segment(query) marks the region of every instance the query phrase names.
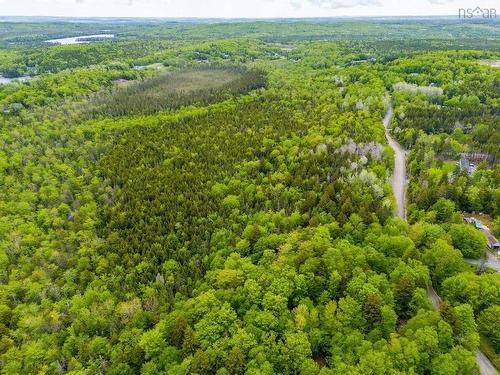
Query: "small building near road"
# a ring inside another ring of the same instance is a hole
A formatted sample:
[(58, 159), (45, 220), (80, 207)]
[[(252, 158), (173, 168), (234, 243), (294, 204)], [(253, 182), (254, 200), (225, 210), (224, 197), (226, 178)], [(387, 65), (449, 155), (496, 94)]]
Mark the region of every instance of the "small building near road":
[(473, 217), (463, 217), (463, 219), (464, 223), (474, 225), (476, 229), (480, 229), (478, 230), (484, 229), (482, 223), (477, 219)]
[(493, 241), (488, 241), (488, 247), (493, 250), (498, 250), (496, 251), (500, 250), (500, 242), (496, 241), (496, 239), (493, 239)]
[(460, 171), (464, 171), (468, 173), (469, 177), (471, 175), (475, 172), (477, 168), (475, 164), (470, 162), (467, 158), (463, 157), (461, 157), (458, 163), (460, 170)]
[(474, 223), (474, 219), (469, 217), (464, 217), (463, 219), (464, 223), (468, 224), (472, 224)]
[(464, 223), (474, 225), (475, 228), (483, 232), (487, 239), (487, 245), (488, 249), (500, 257), (500, 243), (494, 235), (492, 234), (487, 226), (482, 224), (480, 220), (479, 220), (474, 217), (469, 216), (465, 216), (465, 211), (463, 214), (463, 219)]

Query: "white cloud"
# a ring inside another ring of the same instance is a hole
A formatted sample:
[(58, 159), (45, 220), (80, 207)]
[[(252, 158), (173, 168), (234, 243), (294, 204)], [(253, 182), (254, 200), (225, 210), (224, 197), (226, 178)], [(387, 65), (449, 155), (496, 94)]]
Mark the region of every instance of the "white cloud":
[[(233, 18), (333, 17), (340, 16), (393, 16), (458, 15), (458, 8), (471, 8), (471, 0), (417, 0), (413, 1), (393, 0), (240, 0), (0, 0), (0, 12), (2, 16), (14, 15), (23, 16), (55, 16), (88, 17), (92, 16), (113, 17), (164, 17)], [(490, 8), (495, 7), (498, 0), (481, 0), (481, 6)]]
[(453, 3), (457, 1), (455, 0), (427, 0), (430, 2), (428, 3), (442, 5)]
[[(362, 6), (382, 6), (382, 0), (306, 0), (306, 2), (316, 7), (328, 9), (337, 9), (350, 8)], [(295, 1), (295, 7), (297, 4)], [(294, 0), (291, 1), (294, 2)]]

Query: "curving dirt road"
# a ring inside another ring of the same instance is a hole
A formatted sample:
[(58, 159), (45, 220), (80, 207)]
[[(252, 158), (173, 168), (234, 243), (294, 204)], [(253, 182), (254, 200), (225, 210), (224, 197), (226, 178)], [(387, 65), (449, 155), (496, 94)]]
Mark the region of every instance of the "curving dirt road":
[(436, 292), (432, 286), (430, 286), (427, 290), (427, 294), (430, 299), (432, 303), (432, 305), (436, 310), (440, 308), (442, 301), (442, 300), (438, 294)]
[[(476, 362), (479, 367), (481, 375), (491, 375), (498, 374), (494, 366), (489, 360), (480, 350), (476, 350), (475, 355), (476, 353)], [(432, 286), (427, 289), (427, 295), (431, 300), (432, 304), (435, 309), (439, 309), (442, 302), (442, 300), (436, 292)]]
[(480, 369), (480, 374), (483, 375), (491, 375), (498, 374), (498, 373), (496, 369), (490, 361), (480, 350), (476, 350), (476, 361)]
[(500, 273), (500, 260), (489, 252), (487, 249), (486, 254), (486, 259), (474, 259), (464, 258), (464, 261), (468, 263), (476, 265), (480, 265), (483, 260), (485, 266), (493, 269)]
[(397, 205), (397, 216), (405, 220), (406, 218), (405, 190), (406, 182), (406, 166), (405, 161), (406, 151), (401, 147), (397, 141), (393, 139), (389, 132), (388, 128), (392, 119), (394, 112), (392, 105), (391, 104), (383, 120), (383, 123), (386, 130), (386, 137), (390, 146), (394, 150), (395, 156), (395, 163), (394, 174), (392, 177), (392, 186)]
[[(395, 167), (394, 174), (392, 178), (392, 186), (397, 205), (397, 216), (405, 220), (406, 222), (406, 202), (405, 198), (406, 182), (406, 162), (405, 164), (406, 151), (400, 146), (398, 142), (391, 137), (388, 128), (392, 119), (394, 112), (392, 105), (391, 104), (383, 120), (383, 123), (386, 130), (386, 136), (390, 147), (394, 150), (395, 156)], [(476, 350), (476, 361), (480, 369), (480, 375), (493, 375), (498, 373), (495, 368), (486, 356), (480, 351), (480, 350)], [(441, 298), (436, 292), (432, 286), (430, 286), (427, 291), (427, 295), (431, 300), (432, 304), (435, 309), (439, 309), (442, 302)]]

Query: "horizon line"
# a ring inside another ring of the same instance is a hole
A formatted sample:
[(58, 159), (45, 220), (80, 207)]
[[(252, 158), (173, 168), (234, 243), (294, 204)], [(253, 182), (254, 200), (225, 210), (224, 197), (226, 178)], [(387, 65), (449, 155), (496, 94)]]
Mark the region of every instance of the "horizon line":
[[(114, 19), (157, 20), (302, 20), (333, 19), (362, 19), (393, 18), (448, 18), (459, 17), (455, 14), (439, 15), (409, 15), (403, 14), (401, 15), (367, 15), (351, 16), (347, 15), (341, 16), (316, 16), (294, 17), (212, 17), (198, 17), (194, 16), (176, 17), (167, 17), (145, 16), (140, 17), (134, 16), (79, 16), (45, 15), (1, 15), (0, 20), (8, 18), (46, 18), (69, 19)], [(470, 18), (470, 20), (478, 20), (481, 18)]]

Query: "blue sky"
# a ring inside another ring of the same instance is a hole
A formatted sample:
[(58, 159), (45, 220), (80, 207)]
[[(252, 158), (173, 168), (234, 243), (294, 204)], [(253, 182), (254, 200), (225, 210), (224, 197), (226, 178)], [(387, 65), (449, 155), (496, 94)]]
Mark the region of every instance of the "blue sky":
[(90, 16), (143, 17), (198, 17), (241, 18), (307, 17), (366, 16), (390, 16), (457, 15), (459, 8), (473, 8), (477, 6), (492, 8), (498, 5), (498, 1), (452, 0), (299, 0), (0, 0), (0, 16), (18, 15), (31, 16), (60, 16), (85, 17)]

